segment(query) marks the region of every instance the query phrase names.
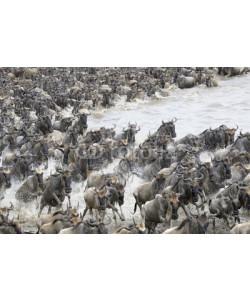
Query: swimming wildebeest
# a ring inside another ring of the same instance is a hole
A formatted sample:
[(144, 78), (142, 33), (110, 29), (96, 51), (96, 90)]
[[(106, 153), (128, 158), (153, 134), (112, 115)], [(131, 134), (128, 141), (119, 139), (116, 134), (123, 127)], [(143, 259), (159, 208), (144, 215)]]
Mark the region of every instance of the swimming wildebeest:
[(44, 207), (47, 205), (54, 207), (58, 207), (61, 208), (61, 207), (66, 195), (67, 195), (69, 199), (72, 188), (71, 187), (71, 174), (67, 169), (66, 171), (60, 170), (56, 170), (60, 173), (53, 174), (49, 179), (46, 184), (46, 186), (41, 199), (40, 208), (38, 216), (40, 216), (41, 213)]

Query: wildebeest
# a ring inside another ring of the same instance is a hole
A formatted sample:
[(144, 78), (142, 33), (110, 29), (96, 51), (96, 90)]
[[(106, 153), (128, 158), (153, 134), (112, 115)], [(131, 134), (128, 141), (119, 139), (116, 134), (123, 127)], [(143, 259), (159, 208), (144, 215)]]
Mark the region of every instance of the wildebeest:
[(139, 186), (133, 194), (133, 195), (135, 199), (134, 213), (136, 212), (137, 206), (137, 204), (140, 208), (141, 209), (142, 204), (144, 204), (148, 201), (152, 200), (155, 196), (163, 190), (166, 178), (165, 178), (164, 174), (160, 174), (158, 173), (154, 179), (150, 182), (143, 183), (143, 184)]
[(43, 137), (36, 137), (34, 140), (33, 144), (32, 142), (32, 147), (29, 151), (34, 157), (36, 162), (39, 164), (45, 163), (45, 167), (48, 167), (48, 159), (49, 151), (48, 153), (49, 148), (47, 139)]
[(176, 81), (178, 85), (178, 87), (182, 89), (185, 88), (190, 88), (194, 87), (197, 83), (194, 77), (186, 77), (182, 75), (181, 75), (177, 77)]
[(14, 207), (12, 203), (10, 202), (11, 203), (10, 207), (1, 207), (0, 210), (0, 224), (3, 224), (8, 222), (9, 212), (14, 209)]
[(98, 172), (92, 172), (88, 178), (86, 188), (94, 187), (98, 189), (102, 188), (102, 187), (106, 186), (106, 196), (109, 200), (109, 202), (113, 205), (118, 204), (120, 208), (122, 219), (124, 219), (124, 217), (121, 206), (124, 204), (124, 189), (126, 184), (126, 180), (122, 180), (118, 175), (114, 174), (102, 174)]
[(240, 189), (239, 198), (240, 206), (248, 211), (249, 214), (250, 211), (250, 188), (249, 186), (245, 186), (243, 185)]
[(69, 199), (72, 188), (71, 187), (71, 175), (69, 171), (57, 170), (60, 173), (52, 174), (51, 176), (47, 182), (41, 199), (40, 208), (38, 216), (40, 216), (41, 213), (44, 207), (47, 205), (54, 207), (58, 207), (61, 208), (61, 207), (66, 195), (67, 195)]
[(90, 114), (91, 116), (91, 113), (90, 112), (86, 113), (82, 113), (78, 112), (80, 113), (76, 114), (76, 117), (78, 117), (78, 121), (77, 119), (73, 125), (74, 127), (78, 127), (79, 129), (78, 133), (79, 132), (81, 135), (83, 132), (83, 130), (87, 129), (88, 125), (87, 124), (87, 119)]
[[(122, 206), (124, 203), (124, 185), (120, 183), (113, 183), (113, 185), (107, 186), (106, 187), (106, 196), (109, 202), (114, 206), (117, 204), (119, 205), (120, 211), (120, 217), (123, 222), (125, 219), (124, 215), (122, 211)], [(116, 222), (116, 216), (114, 210), (113, 211), (113, 217), (115, 220)]]
[(217, 192), (219, 189), (224, 187), (224, 181), (231, 178), (231, 172), (230, 165), (228, 159), (224, 159), (222, 160), (216, 160), (213, 164), (209, 171), (209, 182), (207, 183), (208, 185), (208, 192), (209, 194)]
[(53, 221), (49, 223), (47, 223), (41, 226), (38, 233), (41, 234), (57, 234), (63, 229), (72, 227), (73, 225), (78, 223), (80, 222), (80, 218), (71, 218), (65, 217), (61, 219), (56, 219)]
[(42, 135), (48, 134), (53, 132), (53, 128), (51, 120), (49, 116), (44, 116), (40, 118), (39, 117), (36, 123), (36, 128), (38, 133), (41, 132), (44, 134)]
[(139, 132), (140, 131), (140, 127), (136, 128), (137, 127), (137, 123), (133, 124), (129, 124), (131, 123), (129, 121), (128, 128), (129, 129), (123, 129), (124, 134), (122, 135), (122, 139), (126, 139), (127, 140), (129, 144), (131, 144), (135, 143), (135, 134)]
[(203, 234), (207, 233), (207, 231), (209, 224), (209, 218), (205, 212), (203, 214), (195, 216), (196, 215), (191, 215), (186, 219), (178, 226), (170, 228), (163, 232), (163, 234)]
[[(106, 208), (111, 208), (113, 213), (114, 217), (116, 212), (122, 221), (124, 217), (120, 215), (117, 208), (113, 205), (110, 203), (109, 198), (111, 198), (106, 196), (106, 188), (105, 186), (98, 189), (94, 187), (88, 188), (84, 193), (84, 198), (86, 205), (86, 209), (85, 207), (82, 217), (82, 221), (86, 214), (88, 210), (89, 210), (92, 217), (93, 217), (93, 209), (95, 210), (97, 223), (98, 222), (103, 222), (105, 216), (105, 212)], [(116, 217), (115, 220), (116, 222)]]
[(234, 143), (234, 137), (235, 133), (238, 128), (238, 126), (235, 127), (237, 128), (228, 128), (224, 125), (222, 125), (217, 128), (213, 129), (208, 129), (201, 133), (201, 134), (204, 138), (205, 144), (205, 148), (208, 150), (215, 150), (219, 148), (225, 148), (230, 145)]
[(2, 168), (1, 166), (0, 171), (0, 200), (4, 199), (4, 196), (5, 190), (11, 187), (11, 172), (9, 168)]
[(106, 226), (110, 224), (111, 220), (110, 218), (109, 222), (92, 223), (84, 221), (79, 222), (74, 226), (66, 229), (62, 229), (59, 233), (60, 234), (108, 234), (108, 230)]
[(165, 189), (162, 194), (163, 195), (157, 194), (153, 200), (149, 201), (143, 206), (141, 210), (142, 218), (145, 219), (145, 226), (148, 230), (148, 234), (155, 231), (155, 227), (160, 223), (169, 223), (169, 225), (172, 218), (173, 216), (174, 220), (177, 217), (172, 215), (173, 211), (173, 205), (174, 205), (179, 202), (178, 199), (180, 195), (179, 193), (172, 192)]
[(43, 171), (40, 167), (35, 169), (35, 174), (27, 178), (25, 181), (17, 191), (15, 196), (17, 200), (25, 202), (29, 202), (35, 199), (38, 199), (38, 196), (42, 195), (42, 192), (44, 188), (43, 175)]
[(56, 121), (53, 125), (53, 129), (56, 130), (63, 132), (66, 132), (68, 129), (72, 124), (72, 118), (74, 117), (68, 117), (64, 116), (60, 121)]
[(61, 210), (54, 212), (55, 213), (40, 216), (40, 218), (35, 222), (39, 230), (41, 226), (45, 224), (53, 222), (55, 220), (64, 219), (62, 218), (68, 217), (69, 219), (79, 217), (79, 205), (77, 208), (67, 207), (67, 210)]
[(136, 224), (134, 220), (134, 223), (131, 223), (127, 225), (123, 225), (116, 229), (114, 233), (115, 234), (144, 234), (146, 233), (146, 229), (143, 221)]
[(176, 137), (175, 124), (174, 124), (177, 120), (177, 118), (175, 118), (168, 122), (166, 122), (162, 121), (162, 125), (158, 128), (157, 132), (152, 135), (153, 136), (166, 135), (172, 137), (170, 138), (174, 138)]
[[(202, 188), (199, 184), (199, 180), (203, 180), (203, 176), (204, 175), (200, 174), (200, 177), (194, 177), (197, 175), (193, 174), (188, 174), (188, 176), (187, 176), (183, 174), (178, 180), (172, 187), (172, 190), (176, 192), (181, 193), (180, 200), (180, 202), (184, 205), (193, 204), (194, 206), (195, 204), (197, 211), (199, 207), (204, 208), (205, 196)], [(202, 205), (198, 205), (199, 197), (202, 203), (200, 204)]]
[(12, 220), (0, 225), (0, 234), (22, 234), (22, 231), (19, 223), (18, 220)]
[(235, 225), (230, 231), (231, 234), (250, 234), (250, 221), (246, 222), (245, 222), (241, 224), (235, 224)]
[[(223, 219), (230, 229), (230, 225), (229, 220), (236, 222), (236, 219), (240, 224), (239, 213), (239, 202), (236, 198), (232, 200), (229, 196), (222, 196), (217, 198), (209, 200), (209, 211), (217, 217), (215, 218)], [(213, 229), (215, 233), (215, 219), (214, 217), (213, 224)]]

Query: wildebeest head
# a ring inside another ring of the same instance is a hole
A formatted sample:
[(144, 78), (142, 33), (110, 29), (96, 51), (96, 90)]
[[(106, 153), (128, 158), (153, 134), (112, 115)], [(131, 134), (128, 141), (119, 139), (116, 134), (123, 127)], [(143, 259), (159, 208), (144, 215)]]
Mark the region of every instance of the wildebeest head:
[(65, 190), (67, 194), (70, 194), (72, 190), (71, 185), (71, 175), (70, 171), (66, 171), (68, 170), (64, 171), (62, 174), (62, 177), (64, 181)]
[(162, 124), (158, 130), (157, 133), (165, 135), (169, 135), (173, 138), (177, 137), (176, 136), (175, 125), (174, 123), (178, 120), (175, 118), (169, 122), (166, 122), (162, 121)]
[(198, 227), (198, 233), (200, 234), (204, 234), (208, 231), (207, 230), (209, 223), (209, 219), (205, 212), (203, 214), (196, 216), (198, 215), (192, 215), (196, 220)]
[(108, 180), (107, 184), (112, 187), (112, 185), (115, 189), (118, 197), (118, 203), (119, 205), (123, 205), (124, 203), (124, 197), (126, 181), (125, 179), (124, 182), (120, 182), (117, 177), (118, 176), (110, 176), (112, 177)]
[(166, 179), (166, 176), (162, 173), (158, 172), (155, 177), (155, 179), (157, 183), (159, 190), (161, 191), (164, 187)]
[(48, 155), (48, 149), (49, 149), (47, 140), (45, 139), (44, 138), (41, 142), (42, 151), (47, 158)]
[(237, 131), (238, 127), (237, 125), (236, 128), (231, 129), (229, 128), (225, 130), (225, 147), (229, 146), (229, 145), (234, 143), (235, 139), (235, 132)]
[(6, 188), (10, 188), (11, 186), (11, 172), (9, 168), (5, 168), (7, 169), (3, 169), (3, 174), (6, 184)]
[[(226, 179), (230, 179), (231, 177), (231, 172), (230, 165), (228, 159), (221, 160), (215, 159), (215, 163), (214, 165), (213, 172), (210, 174), (214, 177), (219, 177), (223, 182)], [(210, 179), (213, 180), (213, 179), (214, 178)]]
[(78, 125), (82, 128), (86, 128), (88, 127), (87, 125), (87, 121), (88, 115), (91, 115), (91, 113), (82, 113), (81, 115), (80, 113)]
[(108, 217), (109, 219), (110, 220), (106, 222), (96, 223), (85, 222), (85, 224), (86, 224), (92, 228), (95, 228), (95, 233), (100, 234), (108, 234), (108, 230), (106, 226), (110, 224), (111, 223), (111, 219), (112, 218)]
[(49, 116), (45, 116), (44, 119), (44, 121), (47, 127), (49, 132), (52, 133), (53, 132), (53, 128), (51, 120)]
[(130, 124), (130, 123), (129, 121), (128, 128), (128, 129), (123, 128), (125, 139), (127, 139), (129, 144), (135, 142), (135, 135), (139, 130), (140, 132), (140, 127), (136, 128), (137, 127), (137, 123), (135, 124)]
[(170, 188), (165, 188), (162, 193), (162, 196), (165, 198), (169, 198), (172, 210), (172, 217), (170, 217), (174, 220), (177, 220), (179, 216), (178, 214), (178, 210), (180, 206), (180, 203), (179, 198), (181, 194), (182, 193), (178, 193), (172, 192), (168, 189)]
[(44, 189), (43, 174), (43, 170), (40, 168), (36, 168), (35, 171), (38, 181), (39, 186), (42, 190)]
[[(186, 191), (186, 195), (187, 197), (191, 197), (191, 200), (193, 203), (198, 202), (199, 198), (199, 188), (200, 188), (199, 184), (199, 180), (202, 180), (204, 175), (200, 174), (200, 177), (190, 178), (186, 178), (183, 176), (182, 178), (183, 180), (186, 184), (186, 188), (184, 190)], [(190, 199), (186, 199), (187, 201)]]

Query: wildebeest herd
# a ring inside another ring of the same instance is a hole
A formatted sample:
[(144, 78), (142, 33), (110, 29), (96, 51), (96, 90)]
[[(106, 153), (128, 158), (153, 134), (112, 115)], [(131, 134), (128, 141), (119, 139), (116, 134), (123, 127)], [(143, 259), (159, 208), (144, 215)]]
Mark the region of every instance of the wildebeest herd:
[[(189, 134), (179, 140), (175, 129), (176, 117), (162, 122), (155, 133), (149, 133), (147, 138), (137, 146), (136, 135), (140, 130), (140, 124), (129, 122), (121, 132), (116, 129), (116, 123), (109, 128), (101, 126), (95, 130), (88, 130), (88, 118), (93, 110), (101, 106), (106, 108), (114, 104), (117, 95), (125, 95), (128, 102), (143, 94), (147, 97), (167, 93), (167, 87), (173, 84), (181, 88), (187, 88), (202, 83), (209, 87), (218, 85), (213, 75), (233, 76), (248, 72), (246, 68), (130, 68), (71, 68), (1, 68), (1, 77), (0, 102), (0, 164), (0, 200), (4, 199), (7, 189), (11, 187), (13, 181), (18, 182), (19, 186), (15, 196), (19, 203), (37, 203), (37, 233), (160, 233), (207, 233), (210, 222), (214, 233), (222, 220), (232, 233), (248, 233), (250, 229), (250, 222), (242, 222), (242, 215), (250, 210), (250, 133), (237, 132), (238, 126), (229, 127), (222, 125), (216, 128), (209, 128), (197, 135)], [(11, 202), (9, 206), (0, 207), (0, 233), (31, 233), (22, 229), (22, 225), (15, 211), (15, 206)], [(125, 188), (131, 176), (136, 176), (146, 181), (135, 189), (133, 195), (135, 200), (133, 214), (140, 210), (140, 217), (134, 218), (132, 224), (125, 222), (128, 218), (123, 211), (123, 206), (126, 201)], [(74, 183), (86, 184), (82, 199), (86, 208), (81, 212), (78, 206), (72, 207), (71, 188)], [(112, 172), (104, 174), (100, 170), (112, 163), (114, 159), (120, 160)], [(56, 162), (56, 168), (50, 175), (44, 176), (50, 158)], [(210, 161), (202, 161), (201, 156), (204, 152), (209, 155)], [(115, 229), (110, 232), (108, 224), (115, 223)], [(113, 220), (106, 213), (108, 208), (112, 210)], [(186, 217), (178, 224), (178, 219), (181, 214)], [(44, 214), (44, 208), (48, 206), (48, 213)], [(63, 209), (65, 202), (68, 207)]]

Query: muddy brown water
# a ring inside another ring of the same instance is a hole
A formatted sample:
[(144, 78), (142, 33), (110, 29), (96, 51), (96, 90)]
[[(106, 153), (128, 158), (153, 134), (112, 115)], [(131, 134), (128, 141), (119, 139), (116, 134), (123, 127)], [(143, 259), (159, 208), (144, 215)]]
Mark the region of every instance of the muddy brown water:
[[(143, 99), (139, 99), (128, 104), (123, 97), (120, 97), (115, 106), (107, 110), (100, 110), (93, 112), (88, 121), (89, 129), (94, 129), (103, 126), (108, 127), (112, 127), (113, 123), (117, 125), (117, 132), (121, 131), (127, 125), (129, 121), (136, 122), (141, 127), (141, 131), (136, 135), (136, 143), (137, 145), (145, 139), (149, 132), (154, 133), (160, 125), (162, 120), (166, 121), (175, 117), (179, 120), (176, 123), (177, 140), (189, 133), (198, 134), (210, 127), (214, 128), (224, 124), (231, 127), (236, 125), (240, 126), (236, 134), (237, 136), (242, 128), (243, 132), (250, 131), (249, 115), (250, 111), (250, 74), (220, 80), (219, 87), (213, 88), (208, 88), (204, 85), (199, 86), (189, 89), (182, 90), (176, 89), (172, 91), (170, 96), (157, 100)], [(9, 205), (10, 201), (15, 205), (15, 215), (19, 214), (22, 225), (24, 230), (36, 231), (35, 220), (36, 220), (38, 211), (34, 202), (25, 204), (17, 202), (15, 198), (15, 193), (21, 184), (20, 182), (15, 182), (10, 189), (6, 191), (5, 199), (1, 201), (0, 206)], [(123, 206), (123, 211), (126, 218), (125, 222), (118, 221), (118, 224), (126, 224), (132, 222), (132, 213), (135, 201), (133, 197), (133, 193), (137, 186), (144, 181), (133, 174), (128, 180), (126, 187), (125, 198), (125, 202)], [(79, 202), (81, 211), (85, 206), (83, 196), (83, 192), (85, 188), (85, 183), (81, 184), (72, 183), (73, 188), (71, 197), (73, 206)], [(223, 222), (218, 220), (216, 233), (227, 233), (228, 231)], [(106, 173), (112, 171), (119, 161), (116, 159), (108, 166), (100, 171)], [(55, 162), (50, 160), (48, 169), (45, 175), (54, 170), (55, 166)], [(250, 219), (246, 212), (241, 212), (242, 221)], [(109, 232), (112, 233), (115, 228), (114, 221), (109, 227)], [(182, 214), (179, 221), (174, 223), (176, 226), (184, 217)], [(212, 225), (208, 231), (212, 233)], [(47, 208), (42, 212), (46, 213)], [(109, 211), (108, 215), (112, 216)], [(66, 208), (66, 200), (64, 204)]]

